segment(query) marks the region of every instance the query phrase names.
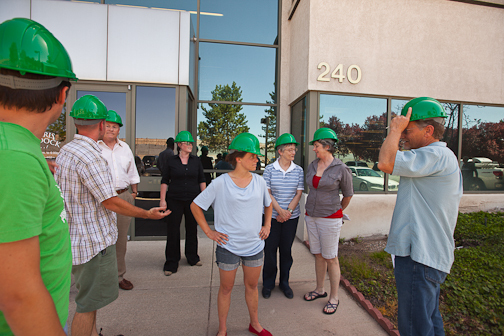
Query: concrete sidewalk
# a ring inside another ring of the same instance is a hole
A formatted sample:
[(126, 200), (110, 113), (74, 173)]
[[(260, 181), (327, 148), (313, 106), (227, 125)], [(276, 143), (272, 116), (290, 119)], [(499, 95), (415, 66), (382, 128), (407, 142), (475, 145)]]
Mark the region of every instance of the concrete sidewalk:
[[(163, 273), (165, 241), (132, 241), (128, 243), (126, 278), (134, 284), (135, 288), (130, 291), (119, 290), (119, 298), (113, 303), (98, 311), (97, 325), (104, 336), (122, 335), (129, 336), (185, 335), (192, 336), (214, 336), (218, 330), (217, 305), (217, 295), (219, 287), (219, 274), (215, 261), (215, 243), (203, 235), (199, 240), (199, 253), (203, 266), (189, 266), (183, 256), (177, 273), (167, 277)], [(262, 326), (269, 330), (275, 336), (311, 335), (378, 336), (387, 334), (375, 320), (341, 287), (339, 292), (340, 304), (337, 312), (333, 315), (326, 315), (321, 312), (326, 302), (323, 298), (309, 303), (303, 300), (303, 294), (315, 288), (314, 258), (303, 244), (296, 239), (293, 246), (294, 263), (291, 272), (290, 283), (295, 295), (293, 299), (288, 300), (276, 286), (268, 300), (261, 297), (262, 275), (259, 286), (259, 318)], [(228, 336), (252, 335), (248, 332), (249, 319), (244, 297), (243, 274), (240, 268), (237, 274), (228, 321)], [(70, 313), (68, 323), (70, 327), (75, 310), (75, 302), (76, 288), (72, 286), (70, 296)], [(329, 284), (326, 280), (326, 290), (329, 290)]]

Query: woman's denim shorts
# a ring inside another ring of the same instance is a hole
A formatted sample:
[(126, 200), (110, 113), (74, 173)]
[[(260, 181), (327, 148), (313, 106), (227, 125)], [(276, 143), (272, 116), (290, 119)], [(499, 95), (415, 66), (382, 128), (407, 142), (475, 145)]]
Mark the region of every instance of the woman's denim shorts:
[(238, 268), (241, 262), (244, 266), (251, 267), (258, 267), (262, 266), (263, 262), (263, 251), (262, 251), (255, 255), (251, 256), (243, 257), (236, 255), (231, 252), (220, 246), (217, 246), (216, 251), (216, 263), (221, 270), (228, 271), (232, 271)]

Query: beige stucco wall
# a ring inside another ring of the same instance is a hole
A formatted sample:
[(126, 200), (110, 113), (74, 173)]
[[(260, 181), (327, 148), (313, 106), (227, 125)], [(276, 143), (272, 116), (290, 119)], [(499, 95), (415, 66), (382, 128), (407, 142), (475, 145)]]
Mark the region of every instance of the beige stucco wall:
[[(282, 92), (292, 102), (308, 90), (370, 94), (404, 97), (431, 96), (444, 100), (500, 104), (504, 104), (504, 9), (443, 0), (424, 0), (420, 1), (388, 0), (373, 1), (365, 0), (301, 0), (291, 20), (284, 17), (282, 41), (289, 37), (290, 55), (282, 54), (282, 58), (288, 57), (286, 68), (290, 73), (287, 92)], [(323, 61), (328, 63), (333, 70), (338, 64), (343, 64), (345, 70), (354, 63), (362, 69), (362, 79), (357, 85), (344, 80), (343, 84), (333, 79), (329, 82), (316, 81), (322, 70), (317, 69), (317, 65)], [(290, 7), (290, 0), (284, 0), (284, 7)]]
[(292, 0), (284, 0), (282, 4), (281, 43), (281, 63), (280, 74), (281, 78), (280, 95), (280, 103), (279, 134), (286, 132), (290, 132), (290, 105), (292, 102), (292, 96), (288, 93), (293, 89), (297, 92), (306, 91), (308, 79), (309, 39), (309, 31), (306, 26), (310, 19), (309, 1), (300, 1), (299, 5), (296, 11), (296, 20), (288, 20), (288, 16), (290, 11)]

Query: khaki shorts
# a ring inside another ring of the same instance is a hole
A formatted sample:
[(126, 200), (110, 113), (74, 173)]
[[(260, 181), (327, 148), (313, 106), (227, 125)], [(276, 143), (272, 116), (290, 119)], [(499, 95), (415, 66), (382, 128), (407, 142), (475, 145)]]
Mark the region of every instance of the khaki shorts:
[(72, 266), (72, 273), (75, 279), (75, 284), (78, 291), (77, 295), (75, 299), (77, 305), (76, 312), (81, 313), (91, 312), (104, 307), (117, 299), (118, 295), (117, 268), (116, 251), (115, 244), (103, 250), (85, 264)]
[(313, 254), (321, 254), (324, 259), (335, 259), (338, 255), (338, 246), (342, 224), (342, 218), (326, 218), (305, 216), (305, 220), (310, 246), (310, 252)]

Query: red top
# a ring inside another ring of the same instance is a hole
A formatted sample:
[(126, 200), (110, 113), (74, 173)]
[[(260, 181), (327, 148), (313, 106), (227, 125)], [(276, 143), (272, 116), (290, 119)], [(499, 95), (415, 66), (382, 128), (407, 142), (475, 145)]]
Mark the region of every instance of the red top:
[[(323, 218), (341, 218), (343, 217), (343, 213), (342, 209), (339, 209), (338, 211), (329, 216)], [(321, 177), (314, 175), (312, 181), (313, 186), (317, 189), (320, 181)], [(305, 211), (305, 215), (308, 215), (307, 211), (306, 213)]]

